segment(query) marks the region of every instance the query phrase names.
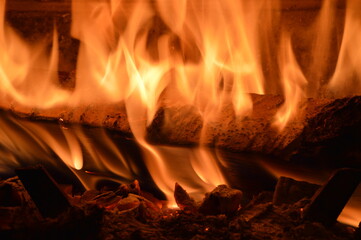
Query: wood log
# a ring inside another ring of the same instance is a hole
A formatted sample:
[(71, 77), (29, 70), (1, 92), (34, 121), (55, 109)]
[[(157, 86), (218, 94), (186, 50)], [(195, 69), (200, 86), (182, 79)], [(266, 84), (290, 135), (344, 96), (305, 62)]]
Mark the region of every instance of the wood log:
[[(198, 143), (203, 135), (202, 141), (206, 144), (228, 150), (240, 152), (248, 152), (273, 155), (283, 159), (304, 162), (308, 161), (313, 162), (326, 163), (330, 166), (334, 165), (338, 167), (345, 165), (360, 166), (360, 161), (356, 158), (360, 153), (360, 127), (361, 116), (359, 111), (361, 102), (360, 96), (340, 99), (307, 99), (300, 107), (300, 114), (298, 118), (290, 122), (282, 132), (278, 132), (272, 125), (274, 115), (283, 101), (282, 97), (269, 95), (252, 95), (254, 107), (252, 115), (242, 118), (237, 118), (230, 107), (224, 109), (221, 117), (215, 121), (209, 122), (203, 127), (201, 116), (196, 114), (194, 109), (186, 106), (161, 109), (148, 130), (150, 140), (160, 143), (186, 144), (193, 143)], [(161, 119), (167, 119), (173, 124), (170, 126), (162, 123)]]
[[(283, 159), (298, 162), (326, 163), (329, 167), (352, 166), (360, 166), (361, 162), (358, 157), (361, 153), (361, 111), (361, 96), (357, 96), (340, 99), (306, 99), (300, 107), (299, 116), (288, 124), (282, 132), (278, 132), (272, 125), (273, 119), (277, 110), (283, 102), (282, 97), (273, 95), (252, 95), (254, 105), (252, 114), (242, 118), (236, 117), (230, 105), (225, 107), (218, 118), (205, 124), (201, 116), (194, 107), (186, 105), (179, 106), (161, 106), (147, 130), (147, 137), (150, 142), (157, 144), (192, 145), (196, 145), (201, 142), (206, 145), (236, 152), (245, 152), (270, 155)], [(97, 127), (104, 127), (108, 129), (118, 131), (128, 137), (132, 136), (131, 130), (124, 105), (120, 103), (111, 105), (94, 105), (75, 107), (61, 107), (45, 110), (4, 104), (0, 106), (20, 117), (32, 120), (42, 120), (58, 122), (62, 124), (70, 124), (74, 123)]]

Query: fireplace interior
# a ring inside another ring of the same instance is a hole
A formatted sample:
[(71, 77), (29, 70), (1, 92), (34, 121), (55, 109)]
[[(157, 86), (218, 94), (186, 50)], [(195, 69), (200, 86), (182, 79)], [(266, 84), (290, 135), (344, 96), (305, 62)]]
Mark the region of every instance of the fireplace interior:
[(3, 0), (0, 6), (0, 239), (361, 239), (361, 197), (361, 73), (359, 69), (361, 62), (361, 1), (357, 0), (269, 0), (253, 1), (239, 0), (179, 1), (169, 0)]

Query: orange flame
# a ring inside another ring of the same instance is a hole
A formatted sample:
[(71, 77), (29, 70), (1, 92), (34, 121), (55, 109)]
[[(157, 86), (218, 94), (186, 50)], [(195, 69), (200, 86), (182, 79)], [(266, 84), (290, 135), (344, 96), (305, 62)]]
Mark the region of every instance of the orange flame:
[[(156, 111), (160, 95), (174, 76), (170, 72), (174, 69), (184, 70), (184, 64), (180, 64), (178, 58), (172, 54), (171, 43), (172, 35), (155, 36), (157, 53), (155, 58), (147, 48), (147, 41), (153, 41), (148, 39), (151, 30), (148, 23), (154, 19), (156, 12), (152, 5), (145, 1), (136, 1), (131, 4), (131, 14), (121, 26), (117, 24), (118, 20), (125, 18), (122, 4), (77, 1), (73, 1), (73, 12), (74, 18), (72, 30), (74, 36), (78, 38), (81, 42), (78, 65), (77, 85), (74, 95), (76, 100), (83, 101), (84, 96), (89, 101), (121, 101), (125, 102), (128, 118), (133, 134), (142, 147), (148, 168), (154, 180), (170, 201), (172, 200), (174, 182), (179, 182), (187, 187), (192, 181), (181, 181), (173, 169), (176, 165), (172, 164), (162, 156), (162, 152), (146, 142), (146, 128), (152, 120)], [(166, 1), (158, 1), (157, 5), (163, 20), (175, 32), (181, 32), (185, 20), (186, 6), (186, 0), (176, 7), (176, 2)], [(224, 181), (219, 174), (208, 176), (202, 176), (203, 183), (199, 185), (209, 185), (210, 179), (216, 177), (216, 183), (223, 183)], [(87, 89), (100, 89), (97, 93), (88, 96)], [(178, 12), (171, 18), (164, 11)], [(216, 164), (209, 162), (211, 168), (217, 168)], [(186, 170), (183, 174), (192, 174), (192, 170)], [(184, 80), (189, 81), (188, 76), (175, 81)], [(178, 86), (185, 85), (179, 81)], [(211, 65), (215, 65), (214, 58)], [(210, 190), (209, 186), (206, 190)]]
[(274, 125), (282, 131), (293, 116), (294, 118), (299, 110), (298, 106), (300, 102), (304, 97), (304, 93), (303, 86), (306, 85), (307, 81), (301, 71), (293, 54), (291, 45), (289, 37), (284, 37), (282, 46), (285, 47), (281, 50), (283, 51), (280, 55), (280, 65), (282, 69), (281, 76), (283, 84), (285, 100), (284, 104), (280, 108), (276, 114), (275, 119)]
[[(360, 1), (348, 1), (342, 43), (336, 68), (331, 79), (324, 79), (327, 66), (328, 52), (333, 46), (328, 40), (333, 34), (331, 20), (335, 19), (336, 4), (331, 1), (324, 1), (323, 7), (311, 28), (318, 31), (319, 37), (310, 40), (313, 50), (308, 68), (298, 62), (300, 58), (294, 50), (293, 34), (280, 24), (280, 42), (264, 43), (267, 39), (260, 39), (263, 26), (260, 16), (266, 16), (267, 21), (278, 19), (281, 5), (279, 1), (244, 1), (222, 0), (203, 1), (171, 0), (138, 0), (132, 1), (110, 0), (87, 1), (83, 0), (72, 0), (72, 36), (80, 41), (75, 87), (72, 91), (62, 89), (57, 80), (58, 54), (58, 37), (55, 29), (51, 43), (45, 40), (39, 44), (31, 44), (23, 40), (5, 21), (5, 1), (0, 2), (0, 96), (2, 101), (30, 107), (49, 108), (59, 105), (79, 106), (96, 103), (124, 103), (132, 132), (141, 146), (148, 168), (157, 184), (171, 200), (174, 181), (195, 192), (201, 189), (205, 191), (225, 181), (217, 166), (217, 162), (205, 148), (191, 149), (185, 157), (192, 160), (184, 172), (190, 180), (183, 180), (176, 171), (181, 162), (171, 163), (168, 158), (175, 149), (163, 147), (156, 148), (146, 141), (146, 130), (163, 101), (192, 105), (202, 116), (205, 124), (221, 114), (223, 106), (231, 104), (237, 117), (241, 118), (252, 112), (252, 100), (249, 93), (263, 94), (274, 91), (267, 88), (265, 60), (264, 54), (278, 54), (275, 70), (280, 78), (279, 83), (285, 101), (274, 117), (273, 126), (281, 132), (291, 122), (297, 120), (301, 112), (303, 99), (310, 96), (317, 97), (322, 89), (339, 95), (360, 93), (361, 74), (358, 67), (361, 55), (358, 45), (360, 41)], [(47, 130), (26, 124), (24, 130), (35, 139), (41, 149), (50, 148), (72, 169), (83, 169), (82, 146), (86, 148), (99, 167), (107, 169), (117, 175), (128, 179), (132, 177), (131, 168), (113, 142), (103, 135), (104, 143), (118, 162), (110, 162), (106, 154), (93, 149), (81, 130), (69, 131), (62, 129), (62, 140), (56, 139)], [(8, 129), (0, 129), (0, 138), (7, 147), (15, 151), (16, 146), (11, 137), (23, 142)], [(8, 162), (16, 163), (16, 158), (9, 153)], [(33, 150), (28, 147), (24, 147), (23, 157)], [(46, 51), (50, 45), (52, 51)], [(267, 22), (265, 26), (273, 25)], [(171, 125), (171, 121), (164, 124)]]
[(333, 76), (328, 84), (328, 88), (337, 95), (345, 96), (351, 94), (360, 94), (361, 90), (361, 71), (359, 67), (361, 60), (361, 54), (359, 44), (361, 41), (361, 16), (359, 10), (361, 6), (361, 1), (347, 1), (346, 17), (343, 36), (342, 43), (336, 68)]
[(63, 102), (69, 97), (69, 93), (57, 86), (58, 47), (56, 30), (54, 30), (54, 34), (51, 54), (47, 57), (46, 50), (47, 44), (45, 43), (33, 46), (27, 43), (20, 38), (11, 27), (5, 23), (5, 1), (0, 2), (0, 49), (1, 53), (0, 60), (0, 96), (5, 97), (9, 97), (15, 101), (27, 106), (38, 107), (51, 107)]

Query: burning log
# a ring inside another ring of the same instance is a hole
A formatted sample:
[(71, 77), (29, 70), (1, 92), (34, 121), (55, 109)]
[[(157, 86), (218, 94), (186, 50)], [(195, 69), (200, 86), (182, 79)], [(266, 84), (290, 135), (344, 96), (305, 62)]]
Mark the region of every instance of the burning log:
[[(361, 115), (359, 111), (361, 104), (361, 97), (358, 96), (340, 99), (307, 99), (300, 108), (299, 117), (289, 123), (282, 132), (278, 132), (272, 125), (274, 115), (283, 101), (282, 97), (271, 95), (252, 95), (254, 106), (252, 114), (241, 118), (236, 117), (231, 107), (225, 107), (217, 119), (213, 121), (203, 122), (202, 118), (192, 106), (167, 106), (163, 104), (158, 111), (153, 121), (148, 128), (148, 140), (153, 143), (187, 145), (198, 144), (201, 140), (205, 144), (223, 149), (239, 152), (249, 152), (266, 154), (289, 160), (306, 162), (311, 161), (325, 162), (336, 165), (350, 165), (359, 166), (360, 162), (353, 156), (359, 154), (360, 141), (358, 137), (361, 132)], [(32, 109), (27, 109), (13, 105), (10, 108), (15, 114), (26, 119), (58, 121), (62, 124), (75, 123), (98, 127), (103, 127), (120, 132), (128, 136), (132, 135), (125, 108), (120, 104), (103, 106), (93, 105), (73, 108), (63, 107), (48, 110)], [(7, 109), (10, 106), (1, 106)]]
[[(273, 117), (283, 101), (281, 97), (268, 95), (253, 95), (254, 108), (252, 114), (243, 118), (236, 118), (231, 108), (225, 109), (222, 113), (220, 118), (215, 121), (209, 122), (204, 127), (204, 142), (213, 146), (234, 151), (254, 152), (281, 156), (287, 159), (292, 158), (325, 159), (326, 154), (329, 162), (337, 157), (331, 155), (338, 151), (345, 153), (349, 152), (359, 152), (354, 144), (347, 145), (343, 140), (351, 139), (357, 141), (355, 137), (360, 131), (360, 123), (361, 117), (356, 110), (360, 108), (361, 98), (357, 97), (338, 99), (309, 99), (301, 106), (299, 118), (289, 123), (283, 131), (279, 132), (272, 127)], [(162, 143), (168, 143), (187, 144), (200, 142), (202, 125), (201, 118), (183, 107), (171, 109), (167, 108), (160, 110), (158, 115), (149, 129), (149, 139)], [(166, 118), (174, 124), (170, 125), (162, 124), (160, 120)], [(346, 153), (343, 158), (348, 158)]]
[[(339, 99), (308, 99), (301, 107), (303, 111), (299, 118), (289, 124), (283, 132), (279, 133), (272, 127), (273, 116), (283, 101), (282, 97), (267, 95), (263, 96), (253, 95), (254, 109), (253, 113), (245, 117), (237, 118), (230, 106), (224, 108), (220, 116), (214, 120), (205, 122), (193, 106), (172, 106), (164, 105), (160, 108), (148, 130), (148, 139), (152, 142), (166, 144), (197, 144), (201, 141), (206, 144), (234, 151), (253, 152), (272, 155), (287, 159), (309, 161), (318, 160), (337, 161), (340, 155), (347, 161), (353, 159), (353, 154), (358, 154), (359, 144), (356, 137), (359, 132), (359, 115), (351, 116), (354, 109), (359, 109), (358, 97)], [(70, 24), (72, 20), (70, 1), (32, 1), (32, 4), (25, 4), (26, 1), (7, 1), (6, 14), (7, 21), (21, 33), (28, 41), (36, 41), (44, 36), (52, 34), (54, 19), (59, 29), (59, 39), (60, 55), (59, 59), (60, 85), (67, 89), (74, 89), (76, 84), (72, 75), (75, 68), (78, 52), (79, 42), (70, 36)], [(2, 108), (11, 109), (27, 118), (54, 120), (62, 122), (79, 123), (94, 126), (105, 127), (123, 132), (129, 136), (131, 132), (124, 107), (120, 104), (78, 106), (77, 108), (61, 107), (49, 110), (27, 109), (2, 103)], [(282, 28), (290, 29), (291, 35), (296, 38), (294, 42), (295, 55), (305, 70), (314, 56), (304, 49), (311, 48), (303, 45), (313, 45), (314, 37), (304, 40), (304, 31), (295, 31), (299, 28), (308, 30), (310, 16), (305, 14), (300, 22), (301, 15), (311, 9), (315, 11), (310, 15), (315, 16), (321, 7), (321, 1), (302, 1), (284, 0), (280, 6), (272, 4), (268, 6), (283, 12), (282, 24), (270, 24), (266, 32), (275, 32), (274, 40), (278, 43)], [(159, 39), (165, 34), (176, 42), (181, 42), (182, 37), (172, 32), (172, 28), (166, 20), (157, 16), (149, 28), (149, 34), (145, 48), (152, 46), (150, 57), (158, 56), (157, 48)], [(266, 91), (275, 92), (281, 89), (276, 86), (280, 79), (279, 73), (269, 69), (278, 69), (277, 58), (271, 57), (272, 61), (266, 63), (261, 72), (265, 72), (265, 78), (272, 81), (265, 84), (274, 86)], [(199, 52), (185, 43), (172, 43), (172, 48), (180, 50), (181, 55), (192, 55), (187, 52)], [(338, 51), (330, 51), (330, 57), (324, 57), (332, 63), (327, 70), (317, 71), (317, 77), (319, 72), (326, 71), (325, 76), (331, 75), (337, 59)], [(260, 49), (260, 53), (264, 51), (269, 52), (270, 56), (277, 56), (279, 46), (271, 41), (266, 41), (270, 48)], [(341, 27), (337, 27), (343, 23), (342, 18), (337, 18), (336, 31), (333, 26), (330, 31), (343, 32)], [(129, 11), (126, 15), (132, 14), (132, 5), (125, 4), (123, 9), (118, 12)], [(342, 12), (345, 10), (344, 1), (340, 1), (334, 6)], [(329, 48), (339, 48), (338, 44), (332, 43)], [(123, 26), (114, 26), (115, 29), (123, 29)], [(270, 39), (267, 33), (263, 39)], [(319, 84), (310, 84), (311, 88)], [(182, 48), (191, 49), (183, 52)], [(93, 35), (101, 35), (95, 31)], [(263, 17), (268, 14), (258, 14)], [(150, 6), (153, 12), (154, 5)], [(175, 123), (169, 126), (169, 122)], [(116, 36), (123, 34), (119, 32)], [(50, 39), (48, 45), (52, 44)], [(356, 165), (360, 163), (351, 163)]]

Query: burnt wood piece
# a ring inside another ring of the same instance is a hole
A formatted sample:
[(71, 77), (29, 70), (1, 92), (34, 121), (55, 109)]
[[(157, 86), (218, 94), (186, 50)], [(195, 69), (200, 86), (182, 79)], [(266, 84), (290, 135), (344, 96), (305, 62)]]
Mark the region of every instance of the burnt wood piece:
[(219, 185), (211, 192), (206, 194), (204, 199), (199, 208), (199, 212), (200, 212), (206, 215), (211, 215), (226, 214), (228, 215), (235, 214), (240, 207), (243, 194), (240, 190), (230, 188), (225, 185)]
[(285, 177), (283, 176), (279, 178), (279, 179), (276, 186), (273, 197), (273, 204), (275, 205), (279, 205), (287, 203), (288, 204), (294, 203), (302, 199), (303, 198), (311, 198), (320, 187), (319, 185), (314, 184), (303, 181), (297, 181), (291, 178)]
[(56, 217), (60, 214), (68, 210), (71, 206), (66, 196), (62, 193), (57, 184), (54, 180), (42, 166), (38, 166), (36, 167), (17, 169), (15, 171), (25, 188), (31, 197), (33, 201), (39, 210), (43, 217), (48, 217), (52, 218)]
[(183, 189), (183, 187), (177, 183), (175, 183), (174, 197), (177, 204), (180, 209), (184, 211), (195, 212), (197, 211), (197, 206), (194, 200), (194, 199), (191, 198), (185, 189)]
[(326, 225), (330, 225), (336, 222), (337, 218), (352, 195), (361, 181), (361, 170), (357, 169), (341, 169), (336, 172), (333, 175), (328, 181), (314, 196), (310, 204), (306, 209), (304, 215), (304, 219), (307, 220), (320, 222)]
[[(201, 116), (194, 107), (187, 105), (172, 105), (162, 104), (155, 116), (155, 118), (148, 128), (148, 141), (155, 143), (181, 145), (197, 145), (200, 141), (207, 145), (238, 152), (247, 152), (271, 155), (282, 159), (305, 163), (305, 162), (325, 164), (330, 167), (361, 167), (361, 162), (358, 157), (361, 153), (361, 111), (361, 96), (357, 96), (339, 99), (305, 99), (299, 108), (299, 115), (288, 124), (282, 132), (278, 132), (272, 125), (275, 114), (283, 102), (283, 97), (276, 95), (258, 95), (252, 94), (253, 112), (242, 118), (236, 117), (230, 105), (224, 107), (218, 118), (205, 124)], [(128, 136), (132, 135), (125, 108), (121, 103), (116, 104), (80, 106), (75, 108), (65, 107), (59, 107), (45, 110), (32, 108), (27, 108), (2, 102), (1, 106), (24, 118), (34, 120), (48, 120), (57, 122), (61, 119), (61, 124), (74, 123), (106, 128), (122, 132)]]

